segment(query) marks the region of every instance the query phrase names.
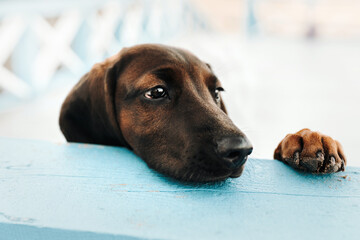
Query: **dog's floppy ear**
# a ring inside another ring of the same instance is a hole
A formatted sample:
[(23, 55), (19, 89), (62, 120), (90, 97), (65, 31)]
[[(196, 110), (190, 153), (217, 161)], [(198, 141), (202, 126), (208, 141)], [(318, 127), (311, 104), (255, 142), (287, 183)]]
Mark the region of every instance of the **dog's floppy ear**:
[(62, 131), (67, 141), (72, 142), (78, 142), (114, 145), (128, 146), (122, 135), (117, 118), (117, 109), (114, 103), (116, 86), (121, 77), (120, 75), (127, 65), (126, 60), (122, 56), (125, 50), (122, 50), (119, 54), (108, 59), (102, 63), (94, 65), (90, 72), (85, 74), (69, 94), (62, 105), (59, 122), (61, 131)]

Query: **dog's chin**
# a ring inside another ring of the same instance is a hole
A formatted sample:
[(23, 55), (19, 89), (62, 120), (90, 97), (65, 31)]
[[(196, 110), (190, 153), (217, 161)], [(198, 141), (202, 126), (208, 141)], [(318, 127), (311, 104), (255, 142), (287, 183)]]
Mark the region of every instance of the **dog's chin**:
[(203, 179), (199, 181), (202, 182), (217, 182), (224, 181), (229, 178), (237, 178), (241, 176), (243, 172), (245, 166), (243, 165), (232, 171), (229, 170), (225, 175), (224, 173), (217, 175), (219, 176), (215, 175), (207, 176), (208, 175), (200, 176), (200, 178), (198, 179)]
[(191, 165), (182, 165), (179, 169), (179, 165), (173, 164), (162, 164), (158, 161), (146, 161), (149, 167), (157, 171), (158, 172), (182, 182), (202, 183), (213, 182), (220, 182), (225, 180), (229, 178), (236, 178), (240, 177), (244, 169), (245, 164), (240, 166), (235, 169), (230, 169), (226, 167), (218, 165), (213, 166), (209, 168), (209, 165), (199, 165), (195, 166)]
[(228, 171), (222, 171), (218, 172), (212, 171), (207, 171), (203, 169), (199, 168), (201, 169), (193, 169), (190, 171), (173, 171), (175, 172), (169, 171), (163, 171), (159, 169), (156, 169), (157, 171), (162, 173), (167, 176), (177, 180), (181, 182), (194, 183), (202, 183), (219, 182), (223, 181), (227, 179), (231, 176), (232, 172), (227, 170)]
[(198, 171), (198, 175), (195, 170), (194, 174), (185, 174), (181, 176), (172, 176), (179, 180), (185, 182), (195, 182), (200, 183), (215, 182), (219, 182), (224, 181), (229, 178), (236, 178), (240, 177), (244, 169), (244, 165), (243, 165), (238, 168), (234, 170), (230, 170), (226, 169), (219, 172), (209, 172), (202, 170), (202, 169)]
[(237, 178), (241, 176), (243, 172), (245, 165), (243, 165), (241, 166), (232, 173), (229, 177), (232, 178)]

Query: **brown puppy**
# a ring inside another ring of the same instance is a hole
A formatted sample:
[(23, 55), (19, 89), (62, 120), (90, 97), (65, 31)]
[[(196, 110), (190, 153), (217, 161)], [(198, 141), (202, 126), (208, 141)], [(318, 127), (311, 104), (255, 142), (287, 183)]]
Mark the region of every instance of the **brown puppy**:
[[(60, 116), (60, 128), (68, 141), (124, 146), (132, 150), (143, 159), (151, 168), (180, 180), (201, 182), (222, 180), (231, 177), (239, 177), (243, 170), (247, 157), (252, 151), (252, 146), (247, 138), (232, 122), (227, 115), (225, 107), (220, 95), (223, 90), (219, 81), (212, 71), (210, 66), (185, 50), (162, 45), (146, 44), (123, 49), (120, 53), (93, 67), (72, 90), (63, 104)], [(298, 142), (286, 141), (279, 145), (275, 157), (296, 167), (313, 171), (315, 167), (307, 168), (298, 163), (302, 158), (296, 158), (292, 161), (288, 160), (298, 151), (312, 150)], [(325, 145), (321, 150), (327, 161), (331, 163), (333, 159), (329, 156), (336, 156)], [(328, 172), (340, 170), (341, 166), (337, 170), (334, 166), (331, 171), (326, 168)], [(331, 148), (338, 143), (329, 142)], [(299, 148), (292, 148), (296, 143)]]

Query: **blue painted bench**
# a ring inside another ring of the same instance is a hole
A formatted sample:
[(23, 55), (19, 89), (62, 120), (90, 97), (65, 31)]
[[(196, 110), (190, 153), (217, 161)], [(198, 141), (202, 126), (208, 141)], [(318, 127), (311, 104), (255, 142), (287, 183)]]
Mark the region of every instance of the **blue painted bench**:
[(249, 159), (242, 177), (215, 184), (183, 184), (161, 175), (147, 167), (145, 163), (131, 152), (123, 148), (81, 144), (59, 144), (40, 141), (21, 140), (0, 138), (0, 240), (15, 239), (146, 239), (360, 239), (360, 168), (348, 167), (346, 172), (329, 175), (313, 175), (298, 172), (277, 161)]

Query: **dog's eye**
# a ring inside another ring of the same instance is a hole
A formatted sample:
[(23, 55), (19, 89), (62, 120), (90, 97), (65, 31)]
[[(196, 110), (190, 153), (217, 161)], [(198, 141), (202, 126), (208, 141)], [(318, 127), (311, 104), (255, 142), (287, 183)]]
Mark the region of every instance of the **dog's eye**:
[(146, 92), (145, 92), (144, 96), (149, 99), (158, 99), (168, 97), (168, 95), (167, 91), (164, 87), (158, 86), (151, 89)]
[(215, 89), (215, 100), (218, 104), (220, 101), (220, 92), (225, 90), (221, 87), (219, 87)]

